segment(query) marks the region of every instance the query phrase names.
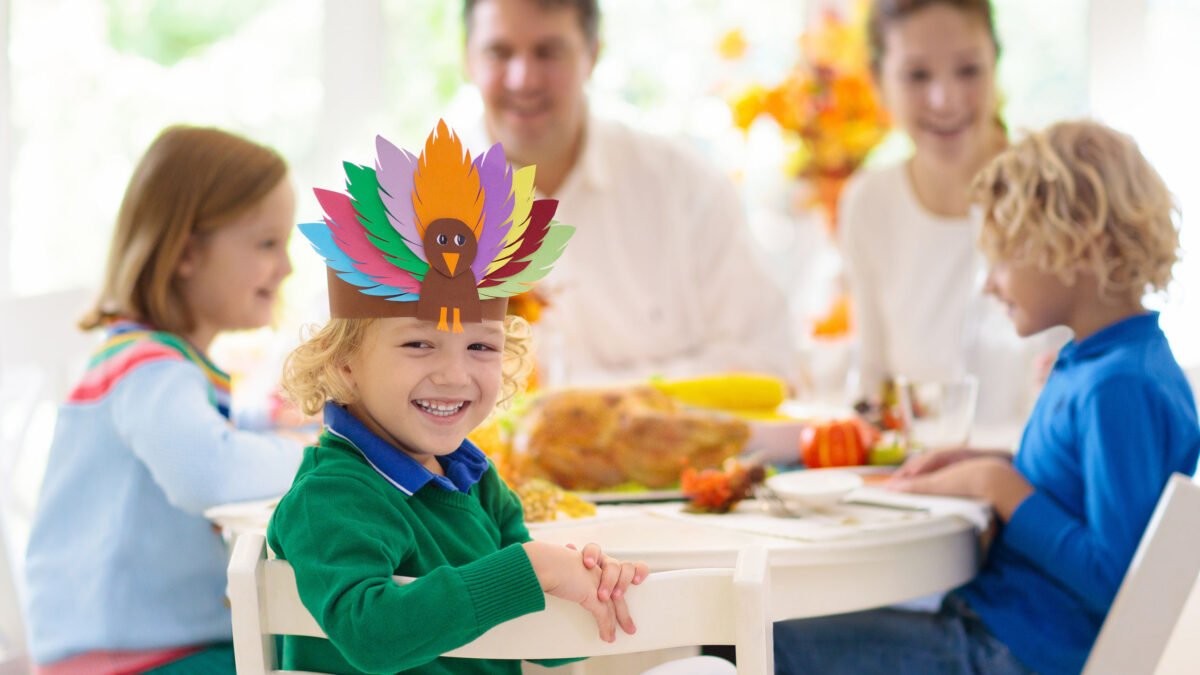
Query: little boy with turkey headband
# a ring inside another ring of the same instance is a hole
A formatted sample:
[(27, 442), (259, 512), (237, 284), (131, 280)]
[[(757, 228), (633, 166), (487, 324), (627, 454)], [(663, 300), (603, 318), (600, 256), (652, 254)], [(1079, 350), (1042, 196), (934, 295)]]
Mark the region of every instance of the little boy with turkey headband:
[[(327, 263), (331, 319), (288, 357), (283, 386), (307, 415), (324, 410), (324, 427), (317, 445), (308, 448), (292, 487), (276, 508), (267, 533), (271, 549), (294, 568), (300, 599), (330, 639), (284, 637), (283, 664), (286, 669), (329, 672), (520, 673), (519, 661), (444, 659), (440, 655), (469, 642), (497, 624), (543, 608), (545, 592), (580, 603), (595, 615), (602, 639), (614, 640), (616, 627), (635, 632), (623, 595), (649, 574), (644, 563), (617, 562), (591, 543), (580, 550), (531, 541), (518, 498), (500, 479), (488, 458), (465, 438), (498, 404), (517, 394), (529, 369), (528, 324), (505, 313), (507, 299), (547, 274), (573, 230), (552, 222), (556, 202), (533, 199), (533, 167), (512, 171), (499, 144), (474, 160), (444, 123), (439, 124), (418, 157), (378, 137), (376, 169), (345, 163), (348, 194), (315, 190), (326, 218), (299, 227)], [(416, 577), (412, 583), (397, 585), (392, 575)]]

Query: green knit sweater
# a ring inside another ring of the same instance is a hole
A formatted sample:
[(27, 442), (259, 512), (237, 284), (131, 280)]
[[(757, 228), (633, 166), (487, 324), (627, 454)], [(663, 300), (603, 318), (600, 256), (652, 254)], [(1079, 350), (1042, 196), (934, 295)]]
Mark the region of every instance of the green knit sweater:
[[(271, 549), (294, 568), (300, 598), (330, 639), (284, 637), (283, 665), (287, 668), (333, 673), (516, 674), (521, 670), (518, 661), (442, 658), (438, 655), (467, 643), (499, 623), (544, 608), (544, 595), (521, 543), (529, 540), (519, 500), (490, 467), (468, 493), (448, 491), (431, 482), (408, 497), (373, 469), (352, 444), (325, 432), (316, 446), (308, 448), (291, 489), (283, 498), (269, 523), (268, 538)], [(391, 580), (394, 574), (418, 578), (403, 587)]]

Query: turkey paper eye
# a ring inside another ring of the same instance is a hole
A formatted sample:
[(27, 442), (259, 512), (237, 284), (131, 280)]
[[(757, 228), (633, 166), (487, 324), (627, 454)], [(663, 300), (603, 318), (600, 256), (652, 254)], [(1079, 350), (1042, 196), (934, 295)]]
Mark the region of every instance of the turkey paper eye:
[(437, 237), (437, 243), (441, 245), (445, 245), (447, 242), (447, 236), (444, 234), (439, 234)]
[(454, 236), (454, 242), (456, 246), (463, 246), (465, 243), (465, 238), (462, 234), (458, 234)]

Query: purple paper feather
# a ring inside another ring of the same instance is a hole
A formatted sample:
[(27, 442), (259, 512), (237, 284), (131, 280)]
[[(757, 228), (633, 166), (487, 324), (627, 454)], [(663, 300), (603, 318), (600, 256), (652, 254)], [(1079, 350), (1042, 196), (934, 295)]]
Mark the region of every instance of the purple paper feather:
[(412, 196), (414, 181), (414, 175), (419, 159), (407, 151), (399, 148), (381, 136), (377, 136), (376, 143), (377, 152), (376, 171), (376, 178), (380, 186), (380, 197), (387, 211), (389, 223), (409, 245), (410, 249), (422, 260), (427, 262), (424, 251), (422, 240), (418, 233), (412, 205)]
[(488, 267), (502, 251), (505, 237), (510, 229), (512, 212), (515, 204), (512, 185), (513, 174), (504, 154), (502, 146), (498, 143), (473, 161), (479, 176), (481, 188), (484, 194), (483, 221), (477, 243), (477, 254), (471, 267), (476, 279), (482, 280)]

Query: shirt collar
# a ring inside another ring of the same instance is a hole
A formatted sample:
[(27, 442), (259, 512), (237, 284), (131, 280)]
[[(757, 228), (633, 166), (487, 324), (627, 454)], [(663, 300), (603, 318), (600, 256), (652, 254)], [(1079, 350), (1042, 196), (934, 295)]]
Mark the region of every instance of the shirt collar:
[(568, 175), (564, 185), (577, 182), (581, 185), (602, 189), (608, 185), (610, 176), (608, 170), (611, 164), (605, 161), (604, 148), (607, 144), (602, 137), (604, 132), (603, 126), (604, 122), (589, 113), (586, 118), (580, 154), (574, 167)]
[(361, 453), (368, 463), (393, 486), (405, 494), (410, 496), (430, 482), (447, 491), (468, 492), (471, 486), (477, 483), (488, 468), (487, 456), (469, 441), (465, 439), (456, 451), (437, 458), (444, 471), (444, 476), (435, 475), (411, 457), (379, 437), (354, 416), (341, 406), (332, 402), (327, 402), (324, 409), (325, 432), (349, 444)]
[(1122, 344), (1143, 340), (1160, 332), (1158, 325), (1159, 312), (1151, 311), (1127, 318), (1105, 327), (1078, 343), (1073, 340), (1062, 347), (1055, 365), (1057, 367), (1096, 357), (1109, 351)]

